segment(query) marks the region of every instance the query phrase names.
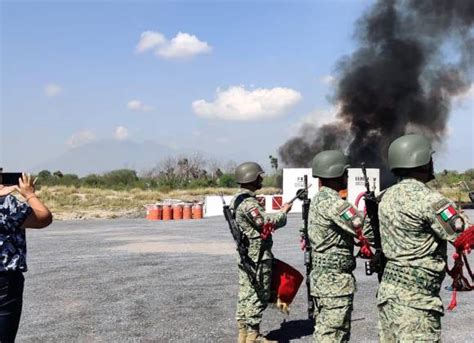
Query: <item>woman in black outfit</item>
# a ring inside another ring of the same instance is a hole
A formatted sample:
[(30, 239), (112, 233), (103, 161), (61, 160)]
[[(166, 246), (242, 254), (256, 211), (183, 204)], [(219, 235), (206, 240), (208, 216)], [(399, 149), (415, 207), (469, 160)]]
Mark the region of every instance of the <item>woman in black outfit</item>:
[[(25, 228), (44, 228), (52, 222), (52, 216), (50, 210), (36, 197), (34, 183), (30, 175), (23, 174), (18, 186), (6, 186), (0, 185), (0, 343), (7, 343), (14, 342), (18, 328), (21, 314), (24, 281), (23, 272), (27, 271), (26, 258), (26, 243)], [(22, 195), (25, 202), (20, 202), (12, 193), (16, 191)]]

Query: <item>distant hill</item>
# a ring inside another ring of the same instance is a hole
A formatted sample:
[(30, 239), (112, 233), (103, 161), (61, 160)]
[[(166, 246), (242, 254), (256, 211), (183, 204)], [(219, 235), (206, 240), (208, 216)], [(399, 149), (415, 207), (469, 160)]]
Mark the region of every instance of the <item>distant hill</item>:
[(163, 145), (152, 142), (145, 142), (141, 143), (130, 141), (106, 140), (92, 142), (75, 148), (72, 148), (56, 158), (52, 159), (33, 168), (34, 173), (45, 169), (52, 171), (60, 170), (64, 173), (72, 173), (81, 176), (93, 173), (100, 173), (116, 169), (128, 168), (138, 171), (155, 166), (161, 160), (169, 156), (180, 154), (180, 152)]

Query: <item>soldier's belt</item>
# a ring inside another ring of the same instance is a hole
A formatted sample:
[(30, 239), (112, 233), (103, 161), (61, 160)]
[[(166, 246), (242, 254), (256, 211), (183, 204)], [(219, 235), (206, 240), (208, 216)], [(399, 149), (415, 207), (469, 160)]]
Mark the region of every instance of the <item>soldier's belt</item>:
[(312, 268), (315, 269), (319, 269), (332, 270), (344, 273), (351, 273), (355, 268), (355, 260), (352, 256), (333, 254), (314, 254)]
[(400, 286), (409, 290), (415, 289), (422, 294), (433, 295), (438, 295), (440, 290), (441, 284), (444, 277), (444, 273), (436, 275), (431, 275), (419, 268), (411, 267), (402, 267), (389, 263), (388, 263), (383, 273), (382, 281), (392, 284)]

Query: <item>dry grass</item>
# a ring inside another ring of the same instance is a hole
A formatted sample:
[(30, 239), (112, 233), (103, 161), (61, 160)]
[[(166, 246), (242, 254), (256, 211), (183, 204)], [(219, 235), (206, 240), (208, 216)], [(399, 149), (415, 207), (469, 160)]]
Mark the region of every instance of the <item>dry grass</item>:
[[(233, 195), (237, 190), (236, 188), (205, 188), (185, 190), (175, 190), (168, 192), (164, 192), (149, 190), (133, 189), (125, 191), (121, 191), (93, 188), (79, 188), (62, 186), (44, 187), (37, 192), (39, 196), (52, 211), (56, 219), (77, 219), (100, 218), (133, 217), (143, 217), (145, 214), (145, 205), (162, 201), (166, 199), (174, 199), (182, 201), (197, 202), (204, 201), (205, 195), (215, 195), (222, 192), (226, 195)], [(278, 194), (280, 190), (276, 188), (264, 188), (258, 193), (265, 194)]]
[[(106, 218), (129, 217), (144, 217), (145, 213), (145, 205), (163, 201), (169, 199), (173, 199), (190, 202), (203, 202), (206, 195), (216, 195), (220, 193), (227, 195), (235, 194), (238, 188), (204, 188), (185, 190), (175, 190), (167, 192), (148, 190), (134, 189), (126, 191), (121, 191), (93, 188), (79, 188), (63, 186), (57, 186), (49, 187), (43, 186), (38, 192), (39, 196), (51, 210), (57, 220), (72, 219)], [(469, 201), (467, 192), (459, 188), (444, 188), (440, 191), (449, 198), (455, 201)], [(279, 194), (281, 190), (274, 188), (263, 188), (259, 194)]]
[(468, 202), (470, 201), (467, 190), (456, 188), (443, 188), (439, 191), (450, 199), (456, 202)]

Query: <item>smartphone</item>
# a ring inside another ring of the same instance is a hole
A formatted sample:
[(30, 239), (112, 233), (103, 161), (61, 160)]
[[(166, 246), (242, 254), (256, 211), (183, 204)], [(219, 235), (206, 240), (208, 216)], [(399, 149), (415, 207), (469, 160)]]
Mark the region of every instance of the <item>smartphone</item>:
[(7, 172), (3, 172), (1, 173), (0, 174), (0, 184), (3, 185), (9, 186), (14, 185), (19, 185), (19, 180), (22, 176), (22, 173), (13, 172), (5, 173)]

